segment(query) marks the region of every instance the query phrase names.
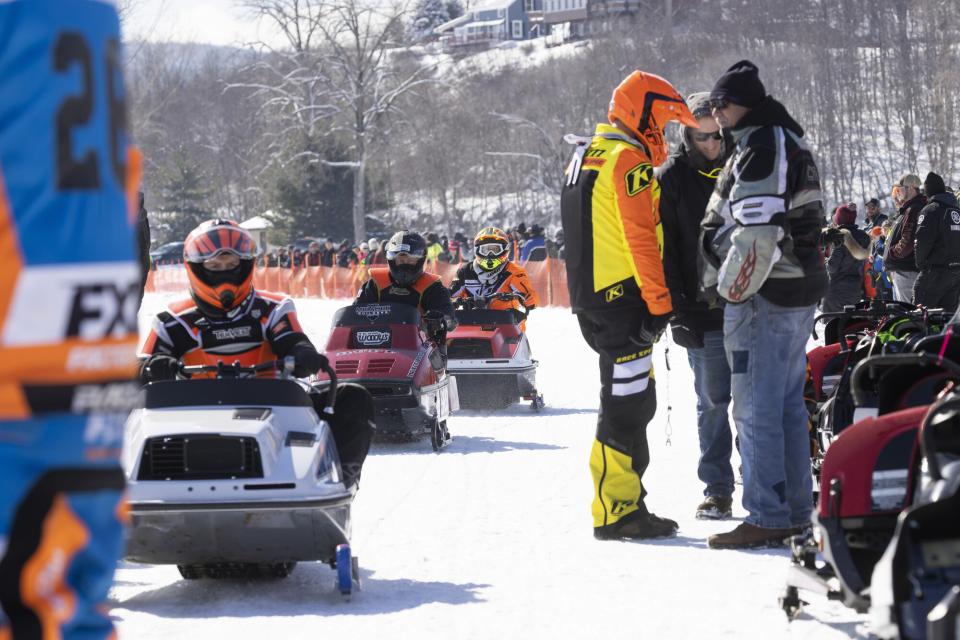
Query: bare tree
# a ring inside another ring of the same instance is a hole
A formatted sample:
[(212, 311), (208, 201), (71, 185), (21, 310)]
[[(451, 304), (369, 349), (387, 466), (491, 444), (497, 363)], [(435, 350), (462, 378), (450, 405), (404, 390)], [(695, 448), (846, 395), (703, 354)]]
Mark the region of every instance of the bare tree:
[(282, 123), (277, 133), (282, 138), (296, 131), (311, 141), (322, 135), (346, 140), (347, 159), (329, 159), (309, 147), (299, 151), (291, 157), (305, 157), (330, 167), (349, 168), (353, 174), (353, 229), (357, 243), (366, 237), (366, 173), (369, 155), (376, 140), (389, 139), (380, 135), (400, 97), (425, 83), (432, 82), (433, 66), (422, 64), (419, 59), (403, 55), (399, 46), (405, 30), (405, 9), (399, 5), (386, 8), (371, 0), (252, 0), (245, 3), (287, 37), (291, 50), (273, 50), (268, 58), (257, 64), (264, 76), (256, 83), (243, 85), (257, 90), (257, 96), (264, 98), (263, 107), (279, 113)]

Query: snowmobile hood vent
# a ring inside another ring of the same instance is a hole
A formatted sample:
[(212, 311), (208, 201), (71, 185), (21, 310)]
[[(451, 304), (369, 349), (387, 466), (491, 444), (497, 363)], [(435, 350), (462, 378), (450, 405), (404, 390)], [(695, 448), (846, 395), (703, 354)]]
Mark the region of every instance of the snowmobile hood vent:
[(250, 437), (187, 434), (149, 438), (145, 442), (137, 479), (141, 481), (230, 479), (247, 478), (263, 478), (263, 471), (260, 450), (256, 438)]

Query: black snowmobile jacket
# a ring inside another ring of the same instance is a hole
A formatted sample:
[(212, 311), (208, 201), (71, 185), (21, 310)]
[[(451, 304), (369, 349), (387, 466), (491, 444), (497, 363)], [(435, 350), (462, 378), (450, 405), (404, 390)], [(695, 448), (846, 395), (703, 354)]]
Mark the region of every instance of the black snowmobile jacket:
[(914, 241), (919, 214), (928, 201), (924, 195), (917, 195), (900, 207), (898, 216), (887, 242), (883, 257), (885, 268), (892, 272), (914, 272), (918, 271), (914, 251)]
[(758, 293), (771, 302), (780, 306), (795, 307), (817, 304), (827, 290), (827, 277), (820, 245), (820, 233), (824, 223), (823, 199), (818, 169), (803, 138), (803, 130), (778, 101), (769, 96), (746, 114), (731, 132), (735, 146), (719, 178), (703, 221), (700, 248), (702, 257), (701, 284), (705, 293), (714, 292), (730, 303), (744, 302)]
[(956, 196), (950, 193), (941, 193), (932, 196), (928, 203), (920, 212), (917, 224), (915, 240), (915, 256), (917, 265), (920, 271), (939, 268), (960, 269), (960, 210)]
[(723, 309), (699, 299), (700, 283), (697, 262), (700, 227), (711, 195), (716, 187), (717, 179), (725, 160), (724, 152), (715, 162), (708, 162), (687, 139), (689, 131), (684, 127), (684, 140), (677, 151), (654, 173), (661, 186), (660, 215), (663, 232), (663, 259), (665, 280), (671, 294), (675, 315), (673, 327), (684, 326), (701, 333), (706, 331), (723, 330)]
[(843, 243), (830, 247), (830, 254), (826, 261), (826, 267), (829, 279), (829, 287), (822, 306), (824, 312), (841, 311), (843, 306), (857, 304), (864, 296), (864, 259), (869, 257), (870, 237), (862, 230), (853, 225), (839, 225), (839, 230), (846, 231)]

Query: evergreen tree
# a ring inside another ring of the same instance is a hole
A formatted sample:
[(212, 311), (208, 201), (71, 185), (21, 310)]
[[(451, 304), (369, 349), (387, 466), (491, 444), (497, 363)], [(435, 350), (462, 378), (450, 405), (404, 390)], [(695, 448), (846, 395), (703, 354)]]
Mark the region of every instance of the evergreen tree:
[(460, 0), (418, 0), (413, 12), (410, 26), (411, 34), (414, 39), (421, 39), (430, 35), (434, 28), (464, 14)]
[[(290, 242), (304, 236), (315, 237), (331, 236), (338, 239), (352, 236), (352, 172), (349, 168), (329, 167), (305, 155), (292, 162), (277, 169), (269, 179), (270, 183), (267, 190), (274, 224), (272, 239), (279, 242)], [(307, 149), (329, 156), (329, 150), (324, 153), (314, 144), (306, 144)]]
[(158, 207), (151, 213), (154, 219), (153, 228), (156, 237), (162, 242), (176, 242), (183, 241), (189, 232), (201, 222), (215, 216), (209, 203), (212, 190), (199, 165), (190, 155), (184, 146), (179, 146), (171, 155), (167, 164), (160, 171)]

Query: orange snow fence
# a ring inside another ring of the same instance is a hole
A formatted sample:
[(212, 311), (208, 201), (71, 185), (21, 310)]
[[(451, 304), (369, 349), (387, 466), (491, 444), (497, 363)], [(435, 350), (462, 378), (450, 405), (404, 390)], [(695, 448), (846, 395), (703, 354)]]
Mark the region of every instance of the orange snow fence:
[[(257, 267), (254, 276), (255, 287), (260, 290), (285, 293), (295, 298), (347, 299), (355, 297), (362, 284), (367, 280), (367, 266), (356, 266), (347, 268), (335, 267)], [(532, 283), (539, 295), (543, 306), (569, 307), (565, 266), (562, 260), (548, 258), (539, 262), (529, 262), (524, 265)], [(149, 272), (146, 287), (146, 292), (169, 293), (187, 293), (188, 281), (185, 269), (182, 264), (160, 266)], [(439, 275), (447, 287), (451, 283), (460, 264), (456, 263), (430, 262), (425, 270)]]

